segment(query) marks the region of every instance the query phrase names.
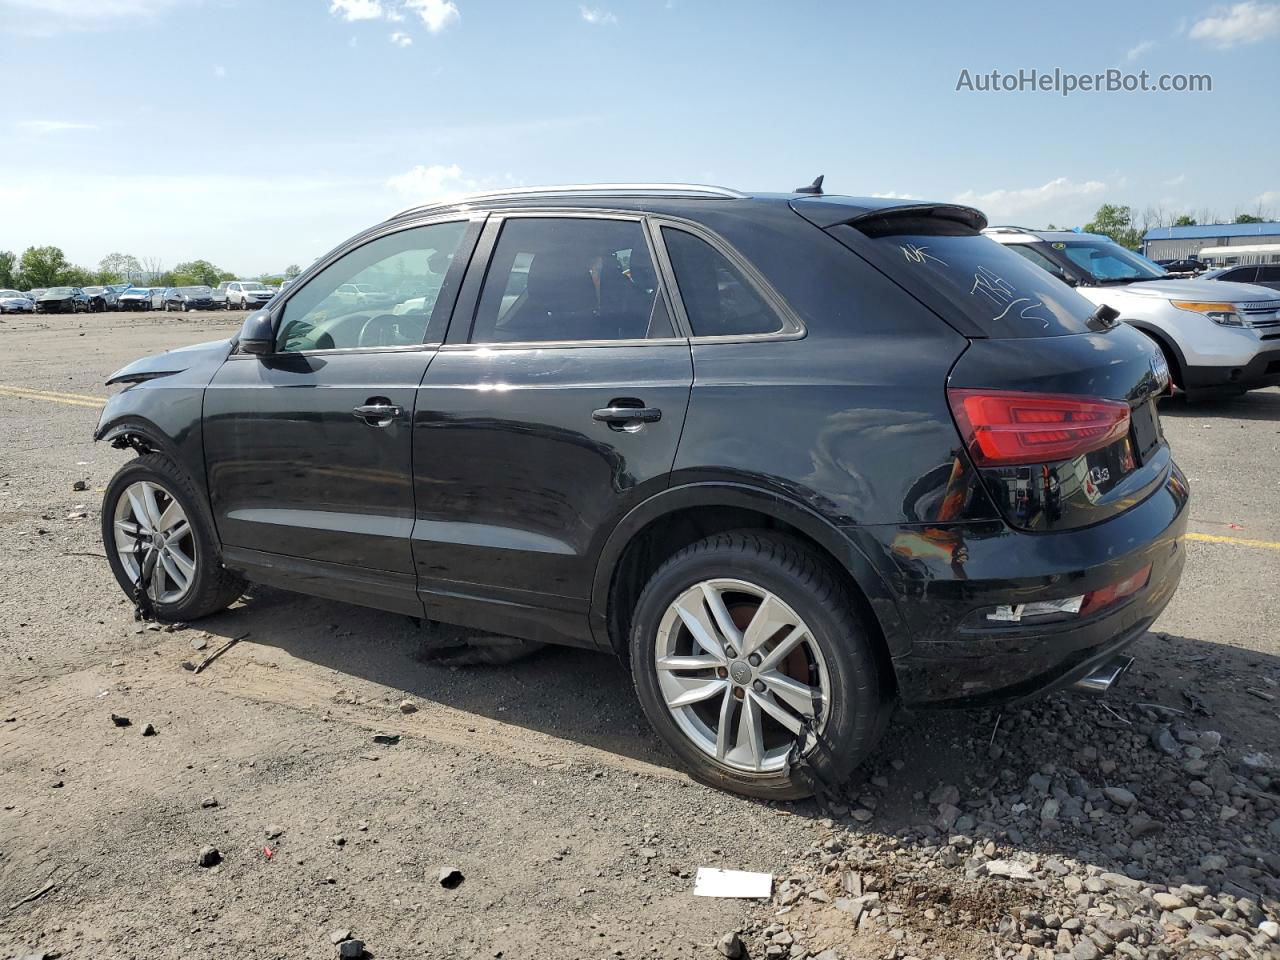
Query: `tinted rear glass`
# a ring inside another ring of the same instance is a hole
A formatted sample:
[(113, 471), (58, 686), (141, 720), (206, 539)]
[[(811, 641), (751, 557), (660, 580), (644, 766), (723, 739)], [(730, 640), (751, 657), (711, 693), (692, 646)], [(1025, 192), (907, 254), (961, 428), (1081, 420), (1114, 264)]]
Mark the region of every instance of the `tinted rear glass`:
[(1073, 289), (1009, 249), (959, 223), (940, 219), (893, 217), (858, 224), (859, 231), (875, 240), (894, 278), (910, 289), (915, 284), (928, 284), (989, 337), (998, 339), (1061, 336), (1105, 329), (1104, 325), (1089, 319), (1096, 307)]

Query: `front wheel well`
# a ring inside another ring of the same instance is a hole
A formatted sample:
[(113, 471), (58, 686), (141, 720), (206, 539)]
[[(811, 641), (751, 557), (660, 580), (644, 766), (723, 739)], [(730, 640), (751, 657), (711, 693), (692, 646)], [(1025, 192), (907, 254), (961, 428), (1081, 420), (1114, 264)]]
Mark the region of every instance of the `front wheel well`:
[(697, 506), (674, 511), (652, 520), (631, 538), (615, 566), (608, 595), (607, 624), (610, 645), (620, 657), (627, 659), (632, 614), (642, 591), (654, 573), (666, 560), (685, 547), (713, 535), (733, 531), (770, 531), (783, 534), (800, 543), (829, 568), (838, 581), (845, 585), (858, 615), (872, 637), (882, 676), (891, 680), (894, 675), (886, 641), (878, 619), (858, 581), (828, 548), (796, 527), (764, 512), (736, 506)]

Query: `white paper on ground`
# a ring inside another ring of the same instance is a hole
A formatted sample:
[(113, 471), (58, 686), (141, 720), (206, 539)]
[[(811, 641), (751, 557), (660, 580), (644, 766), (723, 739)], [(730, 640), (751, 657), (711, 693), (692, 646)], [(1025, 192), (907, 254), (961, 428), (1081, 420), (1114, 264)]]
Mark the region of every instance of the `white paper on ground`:
[(772, 874), (699, 867), (696, 874), (694, 894), (698, 896), (740, 898), (753, 898), (766, 899), (771, 896), (772, 884)]

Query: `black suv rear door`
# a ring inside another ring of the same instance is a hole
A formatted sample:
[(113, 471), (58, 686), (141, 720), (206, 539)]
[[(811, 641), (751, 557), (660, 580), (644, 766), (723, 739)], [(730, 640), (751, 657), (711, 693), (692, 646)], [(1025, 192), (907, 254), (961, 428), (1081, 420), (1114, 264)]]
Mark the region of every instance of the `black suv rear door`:
[(428, 617), (589, 646), (587, 614), (595, 561), (605, 537), (631, 508), (667, 486), (689, 399), (693, 369), (688, 341), (674, 329), (654, 264), (649, 229), (638, 214), (520, 212), (491, 215), (465, 281), (446, 343), (429, 368), (418, 395), (413, 456), (417, 506), (412, 548)]

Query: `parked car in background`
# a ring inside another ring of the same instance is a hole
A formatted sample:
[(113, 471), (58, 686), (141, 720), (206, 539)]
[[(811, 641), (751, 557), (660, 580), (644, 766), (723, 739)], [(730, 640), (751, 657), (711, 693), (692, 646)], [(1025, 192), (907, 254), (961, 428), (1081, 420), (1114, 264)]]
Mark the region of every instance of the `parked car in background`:
[(91, 286), (82, 288), (85, 295), (89, 298), (90, 312), (103, 312), (116, 309), (117, 293), (106, 286)]
[(47, 292), (47, 288), (33, 288), (33, 289), (26, 291), (25, 294), (33, 303), (38, 302), (39, 298)]
[(87, 312), (91, 309), (90, 297), (84, 293), (82, 289), (77, 287), (54, 287), (47, 290), (37, 301), (37, 311), (45, 313), (64, 313)]
[(16, 290), (10, 289), (0, 289), (0, 314), (7, 313), (27, 313), (35, 311), (35, 303), (24, 294)]
[(1280, 263), (1274, 264), (1258, 264), (1224, 267), (1211, 270), (1200, 275), (1199, 279), (1253, 284), (1280, 291)]
[(1118, 311), (1120, 318), (1143, 332), (1161, 348), (1173, 386), (1191, 395), (1216, 391), (1243, 391), (1280, 383), (1280, 299), (1259, 286), (1192, 279), (1172, 279), (1153, 262), (1103, 236), (1063, 231), (1033, 231), (1015, 227), (994, 227), (983, 232), (1070, 285), (1096, 305), (1107, 305)]
[(131, 287), (119, 295), (117, 299), (117, 307), (121, 310), (151, 310), (152, 288), (140, 287)]
[(347, 307), (352, 308), (378, 307), (389, 306), (396, 302), (396, 298), (391, 294), (381, 290), (368, 283), (348, 283), (340, 285), (333, 294), (333, 299)]
[(1177, 276), (1195, 276), (1206, 269), (1206, 265), (1195, 258), (1185, 258), (1183, 259), (1165, 259), (1152, 261), (1158, 265), (1164, 268), (1167, 273)]
[(213, 293), (210, 287), (201, 285), (169, 288), (164, 293), (163, 310), (170, 311), (212, 310), (214, 306)]
[(227, 303), (227, 309), (255, 310), (262, 307), (269, 303), (273, 295), (264, 284), (254, 281), (230, 281), (226, 287)]
[(160, 310), (164, 309), (165, 297), (170, 288), (160, 287), (153, 287), (151, 290), (151, 309), (156, 310)]
[[(1000, 704), (1066, 686), (1105, 692), (1129, 665), (1123, 653), (1170, 603), (1183, 568), (1190, 493), (1160, 428), (1156, 400), (1166, 385), (1160, 353), (1149, 340), (1022, 257), (982, 236), (983, 214), (956, 204), (815, 195), (819, 185), (785, 196), (687, 185), (527, 189), (410, 209), (341, 244), (271, 307), (248, 314), (238, 336), (141, 359), (116, 372), (94, 438), (140, 452), (108, 482), (99, 516), (107, 560), (126, 598), (140, 585), (160, 620), (186, 622), (224, 610), (254, 581), (505, 635), (622, 654), (652, 726), (699, 780), (757, 797), (796, 798), (845, 781), (877, 743), (895, 706)], [(340, 288), (413, 280), (434, 286), (438, 258), (447, 278), (427, 310), (395, 317), (383, 307), (335, 309)]]
[(212, 288), (212, 296), (214, 303), (214, 309), (229, 309), (227, 291), (230, 281), (223, 281)]

